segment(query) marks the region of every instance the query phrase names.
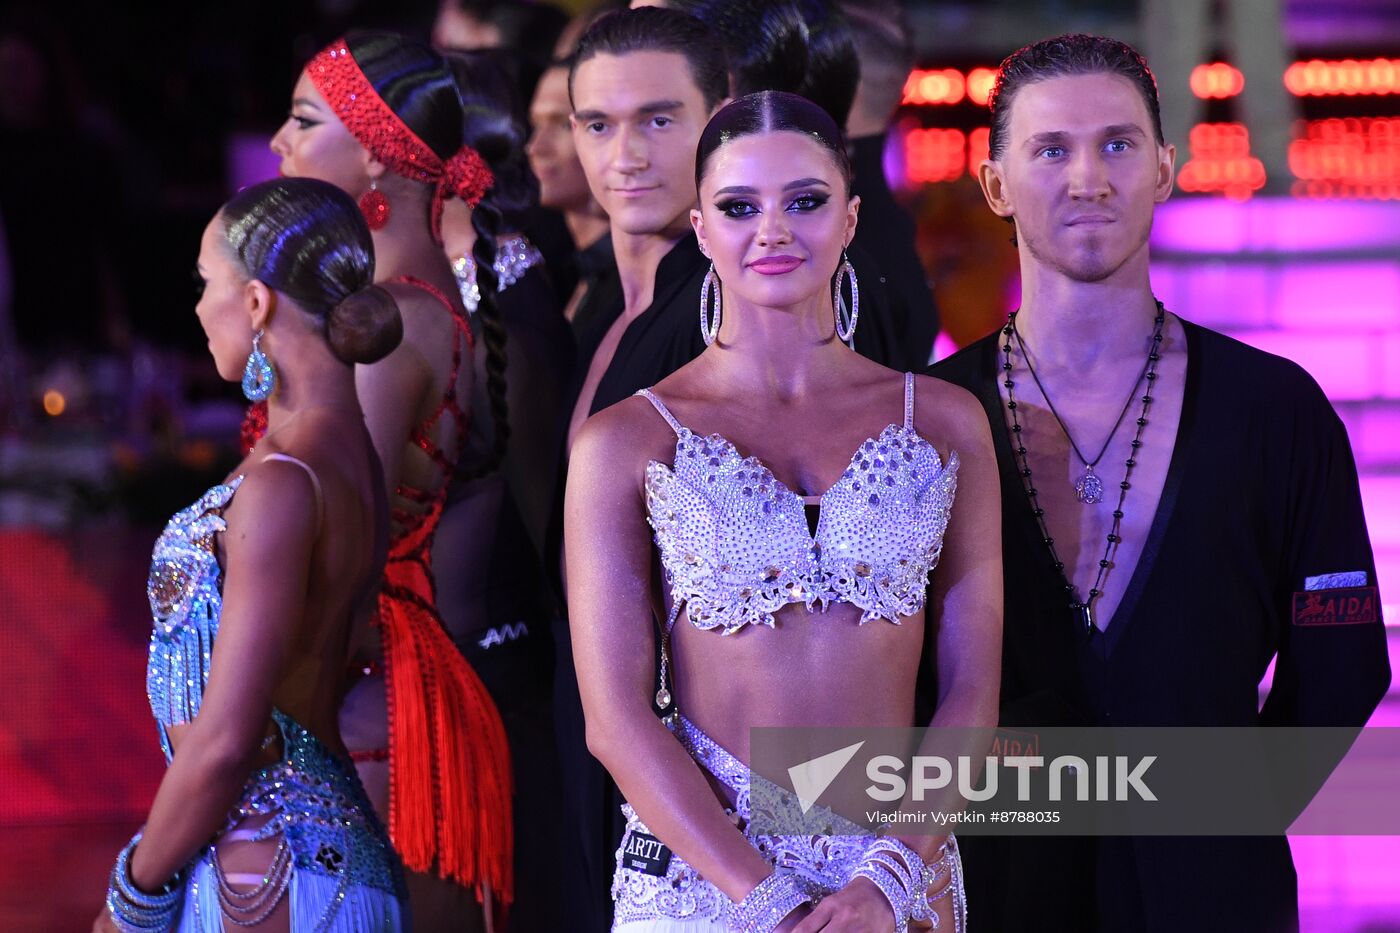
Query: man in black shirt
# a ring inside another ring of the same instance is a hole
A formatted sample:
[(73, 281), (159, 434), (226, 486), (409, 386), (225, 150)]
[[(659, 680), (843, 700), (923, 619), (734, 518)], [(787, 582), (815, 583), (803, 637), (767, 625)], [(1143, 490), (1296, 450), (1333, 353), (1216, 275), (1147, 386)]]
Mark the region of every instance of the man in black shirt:
[[(1156, 304), (1149, 283), (1148, 240), (1154, 208), (1172, 192), (1175, 150), (1162, 139), (1154, 79), (1140, 55), (1118, 41), (1065, 35), (1024, 48), (1004, 61), (992, 99), (991, 152), (979, 175), (992, 211), (1014, 223), (1022, 271), (1023, 304), (1007, 327), (933, 367), (930, 372), (975, 392), (991, 420), (1002, 478), (1006, 596), (1001, 715), (1004, 726), (1362, 726), (1388, 687), (1390, 672), (1356, 470), (1344, 428), (1316, 383), (1300, 367), (1185, 321)], [(1285, 838), (970, 837), (963, 839), (969, 905), (981, 931), (1296, 931), (1296, 877)], [(1365, 592), (1371, 609), (1333, 624), (1312, 624), (1308, 600), (1326, 605)], [(1257, 685), (1276, 655), (1274, 683), (1261, 711)]]
[(701, 351), (697, 295), (708, 264), (696, 246), (688, 215), (696, 203), (694, 160), (698, 136), (729, 90), (722, 50), (699, 22), (683, 14), (658, 8), (643, 8), (602, 16), (582, 37), (570, 77), (575, 146), (594, 197), (608, 215), (622, 299), (620, 306), (580, 311), (590, 326), (579, 332), (581, 381), (568, 432), (570, 444), (586, 417), (667, 376)]
[[(647, 8), (604, 15), (581, 38), (570, 76), (574, 144), (594, 197), (609, 217), (617, 275), (617, 289), (595, 289), (575, 319), (579, 351), (567, 441), (569, 445), (587, 417), (661, 380), (704, 350), (699, 321), (699, 293), (709, 263), (699, 251), (688, 215), (696, 204), (695, 159), (700, 132), (729, 92), (723, 52), (699, 20), (672, 10)], [(573, 824), (576, 848), (561, 855), (561, 868), (575, 880), (562, 894), (574, 899), (570, 930), (601, 931), (610, 928), (613, 853), (621, 837), (620, 795), (600, 765), (588, 752), (566, 625), (556, 632), (556, 723), (566, 787), (566, 816)]]

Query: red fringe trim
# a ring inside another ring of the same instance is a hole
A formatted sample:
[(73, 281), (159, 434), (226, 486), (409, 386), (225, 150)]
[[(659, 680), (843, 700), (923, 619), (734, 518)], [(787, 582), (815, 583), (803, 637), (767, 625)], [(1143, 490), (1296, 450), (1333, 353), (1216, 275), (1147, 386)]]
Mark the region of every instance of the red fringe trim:
[(408, 562), (389, 562), (379, 608), (389, 719), (390, 803), (390, 836), (406, 867), (419, 873), (432, 870), (476, 891), (481, 900), (487, 883), (493, 896), (507, 904), (513, 897), (510, 757), (505, 730), (499, 712), (481, 681), (450, 639), (432, 605), (419, 596), (413, 584), (418, 567)]

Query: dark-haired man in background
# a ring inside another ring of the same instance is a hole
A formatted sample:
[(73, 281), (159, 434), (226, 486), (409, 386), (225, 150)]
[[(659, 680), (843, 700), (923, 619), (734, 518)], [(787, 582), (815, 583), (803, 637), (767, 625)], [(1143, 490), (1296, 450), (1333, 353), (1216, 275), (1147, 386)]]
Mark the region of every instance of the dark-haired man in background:
[(566, 319), (572, 321), (583, 296), (602, 281), (615, 276), (615, 267), (608, 230), (608, 218), (594, 198), (577, 156), (571, 128), (572, 108), (568, 92), (569, 64), (565, 61), (552, 65), (543, 72), (529, 106), (529, 116), (532, 132), (525, 149), (532, 169), (540, 181), (540, 207), (559, 213), (567, 235), (567, 246), (558, 243), (549, 258), (551, 275), (556, 281)]
[[(1024, 297), (1011, 325), (933, 367), (931, 373), (974, 391), (990, 417), (1002, 480), (1005, 612), (1001, 715), (1003, 726), (1362, 726), (1385, 693), (1390, 675), (1373, 562), (1352, 454), (1343, 425), (1314, 381), (1296, 365), (1187, 322), (1156, 303), (1149, 280), (1148, 241), (1155, 207), (1172, 192), (1175, 149), (1162, 139), (1155, 82), (1140, 54), (1118, 41), (1090, 36), (1063, 36), (1020, 49), (1002, 64), (991, 103), (990, 155), (979, 176), (991, 210), (1014, 223)], [(963, 843), (969, 905), (980, 931), (1296, 931), (1296, 878), (1287, 841), (1281, 837), (966, 837)], [(1309, 601), (1366, 607), (1319, 625), (1304, 611)], [(1257, 686), (1276, 655), (1273, 689), (1260, 710)]]
[[(574, 145), (595, 199), (608, 215), (617, 272), (618, 290), (594, 289), (574, 319), (579, 351), (568, 435), (569, 445), (587, 417), (659, 381), (703, 351), (698, 310), (701, 284), (709, 264), (697, 245), (688, 214), (697, 202), (695, 162), (698, 139), (710, 117), (728, 96), (728, 79), (723, 52), (709, 30), (695, 18), (672, 10), (650, 8), (609, 13), (593, 23), (581, 37), (569, 77)], [(567, 625), (556, 628), (556, 723), (566, 788), (566, 812), (574, 847), (561, 855), (565, 897), (572, 898), (570, 930), (604, 932), (611, 924), (610, 888), (614, 853), (622, 835), (621, 798), (602, 766), (588, 753)]]

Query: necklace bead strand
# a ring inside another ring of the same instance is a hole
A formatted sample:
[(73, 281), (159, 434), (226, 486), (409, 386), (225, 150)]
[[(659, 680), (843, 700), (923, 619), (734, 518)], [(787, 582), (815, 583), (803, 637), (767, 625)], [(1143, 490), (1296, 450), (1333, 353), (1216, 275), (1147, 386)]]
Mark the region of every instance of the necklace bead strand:
[[(1003, 330), (1004, 384), (1007, 391), (1007, 407), (1012, 420), (1012, 434), (1016, 444), (1015, 453), (1019, 457), (1023, 482), (1043, 541), (1050, 553), (1052, 569), (1060, 576), (1070, 601), (1069, 608), (1077, 615), (1087, 634), (1094, 630), (1093, 603), (1102, 593), (1105, 580), (1121, 537), (1119, 533), (1124, 515), (1123, 507), (1145, 428), (1148, 422), (1147, 415), (1152, 399), (1152, 388), (1156, 379), (1165, 319), (1165, 307), (1158, 301), (1153, 334), (1143, 375), (1139, 378), (1138, 386), (1146, 379), (1147, 387), (1141, 397), (1142, 411), (1136, 422), (1137, 430), (1131, 445), (1131, 452), (1125, 463), (1124, 479), (1120, 484), (1119, 500), (1113, 513), (1113, 521), (1094, 582), (1086, 599), (1080, 600), (1076, 586), (1069, 579), (1044, 519), (1044, 510), (1038, 503), (1038, 492), (1034, 484), (1017, 412), (1018, 406), (1014, 394), (1012, 339), (1019, 343), (1030, 370), (1029, 359), (1015, 325), (1016, 312), (1012, 312)], [(1055, 417), (1069, 438), (1068, 432), (1056, 412)]]

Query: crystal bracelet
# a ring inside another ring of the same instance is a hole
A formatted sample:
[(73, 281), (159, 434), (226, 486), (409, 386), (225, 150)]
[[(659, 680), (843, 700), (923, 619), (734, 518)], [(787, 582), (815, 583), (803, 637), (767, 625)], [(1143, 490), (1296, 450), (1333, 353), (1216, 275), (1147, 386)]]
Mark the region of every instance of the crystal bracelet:
[[(896, 933), (904, 933), (909, 921), (933, 921), (936, 929), (938, 919), (933, 904), (947, 897), (953, 897), (954, 933), (959, 933), (966, 928), (966, 902), (962, 884), (961, 865), (954, 837), (950, 835), (934, 861), (926, 863), (918, 853), (899, 840), (891, 837), (878, 837), (867, 848), (862, 864), (852, 876), (867, 878), (879, 888), (889, 902), (895, 918)], [(946, 875), (948, 880), (937, 894), (930, 898), (927, 889)]]
[(106, 899), (107, 910), (114, 924), (125, 933), (150, 933), (169, 930), (174, 926), (183, 895), (182, 880), (178, 874), (158, 892), (153, 894), (140, 890), (130, 876), (130, 858), (143, 835), (138, 831), (119, 854), (109, 878), (109, 887)]
[[(939, 850), (937, 859), (926, 864), (922, 887), (916, 892), (913, 904), (913, 920), (933, 920), (936, 929), (937, 921), (934, 905), (939, 901), (951, 897), (955, 933), (960, 933), (967, 928), (967, 907), (960, 856), (955, 835), (950, 834)], [(928, 896), (928, 889), (946, 874), (948, 879), (936, 895)]]
[(894, 917), (894, 933), (906, 933), (912, 912), (912, 898), (909, 890), (902, 881), (869, 859), (853, 873), (852, 878), (863, 877), (872, 882), (882, 893), (888, 902)]
[(728, 924), (730, 929), (742, 933), (772, 933), (792, 911), (803, 904), (811, 903), (812, 897), (795, 875), (775, 870), (772, 874), (759, 883), (744, 899), (733, 906), (729, 914)]

